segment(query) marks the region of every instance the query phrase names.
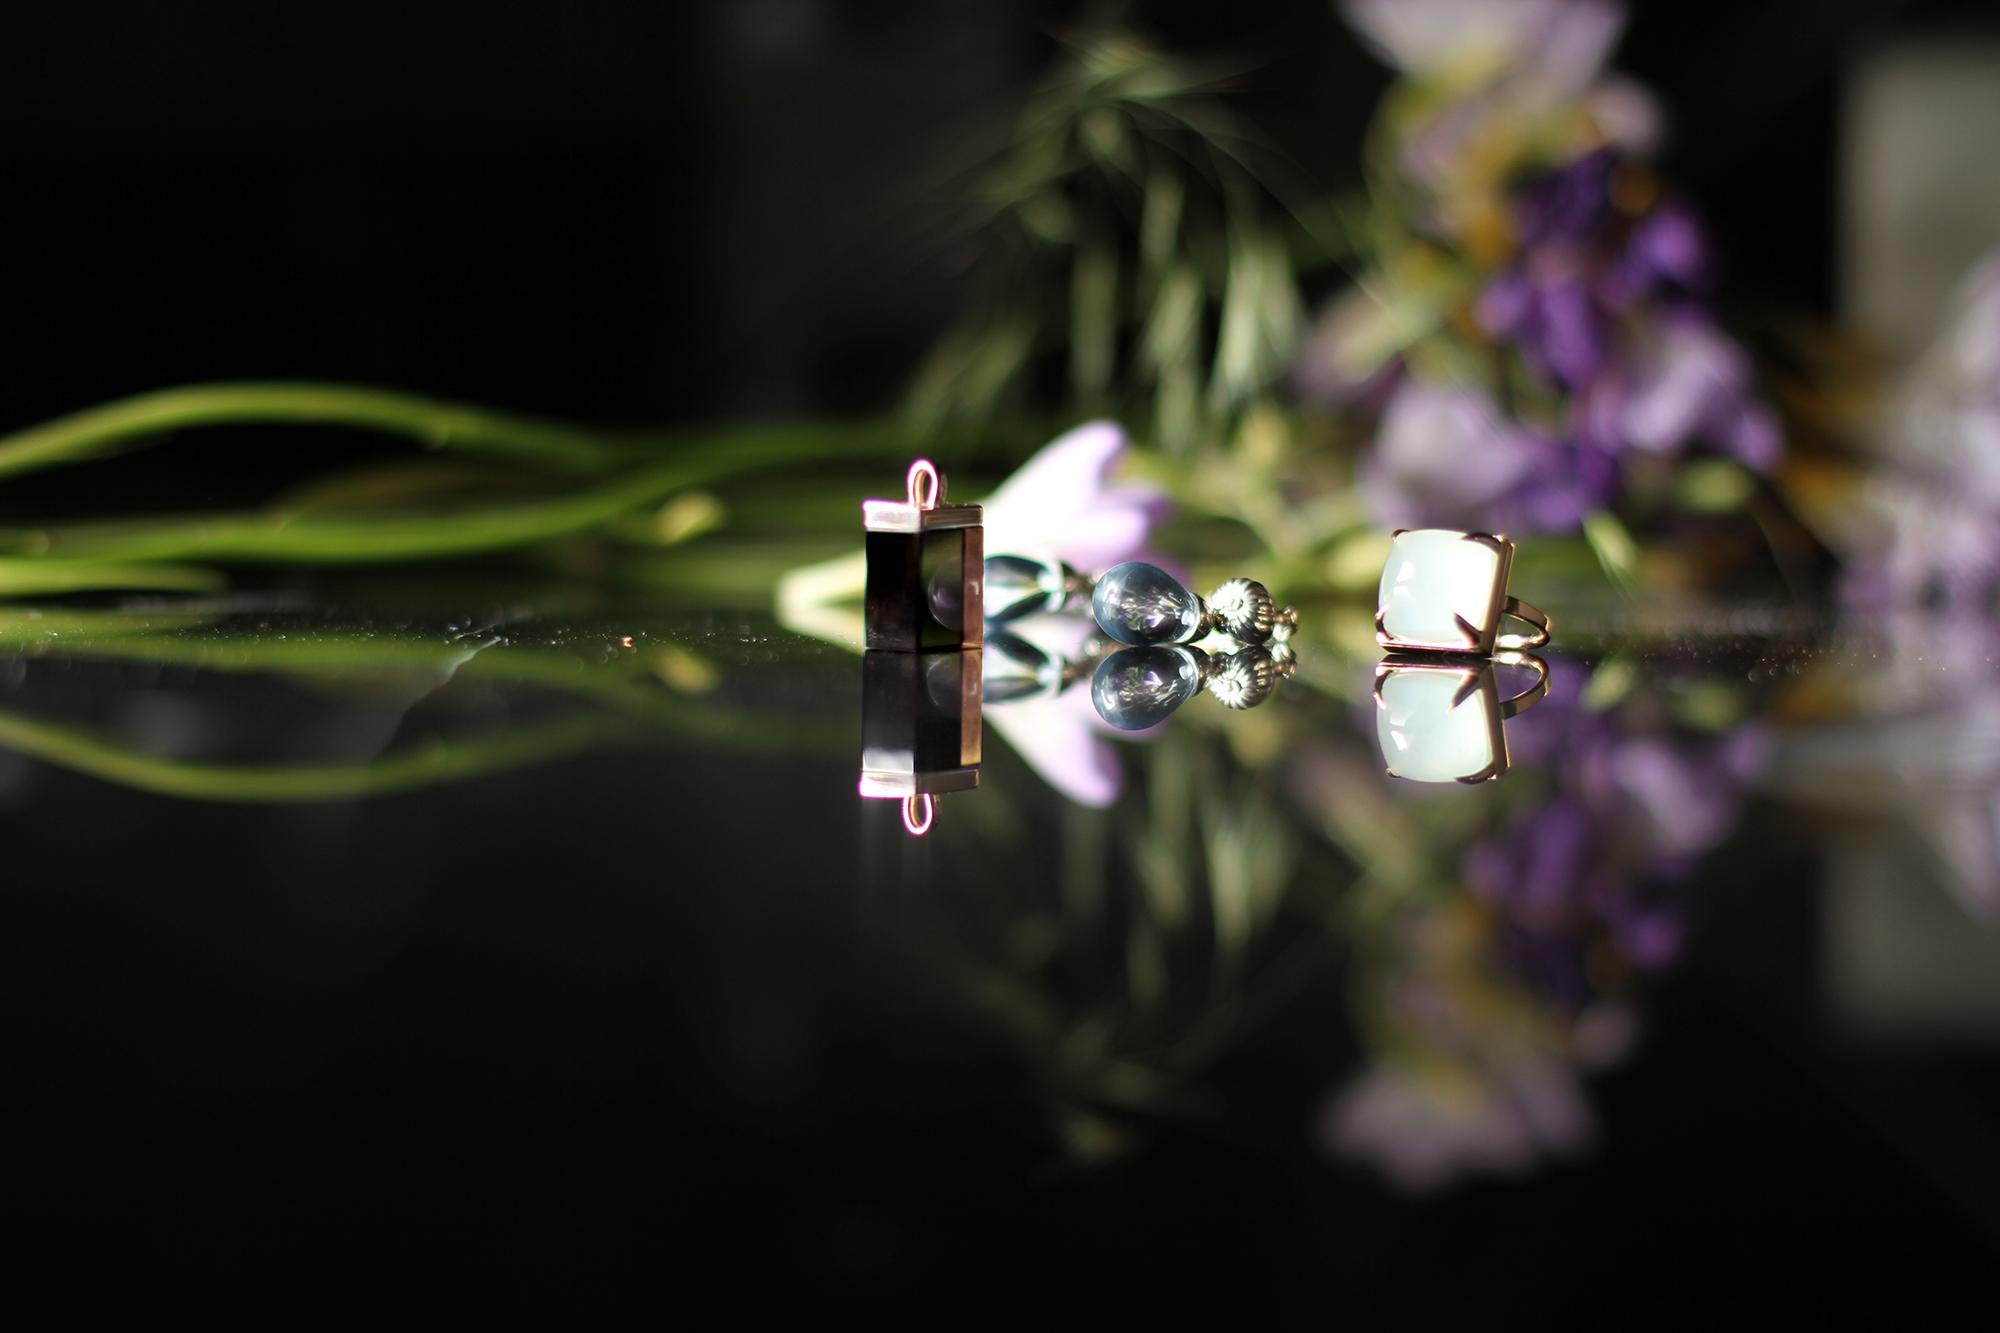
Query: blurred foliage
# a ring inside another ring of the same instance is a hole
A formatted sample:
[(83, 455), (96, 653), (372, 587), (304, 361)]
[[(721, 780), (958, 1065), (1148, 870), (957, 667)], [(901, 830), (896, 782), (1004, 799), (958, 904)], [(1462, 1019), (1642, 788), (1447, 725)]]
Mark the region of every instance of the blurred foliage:
[(1048, 358), (1064, 360), (1064, 397), (1077, 412), (1151, 421), (1156, 442), (1176, 456), (1229, 427), (1288, 371), (1304, 317), (1292, 259), (1297, 226), (1272, 192), (1260, 140), (1219, 98), (1223, 72), (1169, 56), (1128, 32), (1109, 30), (1072, 37), (1061, 63), (1029, 100), (998, 157), (975, 168), (977, 259), (967, 278), (964, 308), (922, 368), (910, 393), (910, 410), (925, 429), (960, 416), (979, 420), (1034, 400), (1037, 373)]
[[(716, 698), (719, 667), (692, 649), (649, 633), (641, 621), (632, 633), (548, 635), (546, 627), (527, 622), (460, 628), (342, 627), (187, 603), (130, 611), (81, 608), (42, 610), (0, 607), (0, 652), (19, 659), (178, 669), (206, 676), (266, 675), (318, 694), (386, 690), (415, 702), (445, 691), (484, 691), (531, 706), (497, 711), (498, 724), (464, 736), (435, 736), (361, 762), (236, 763), (153, 753), (113, 733), (0, 709), (0, 747), (135, 789), (181, 798), (242, 803), (314, 802), (380, 795), (473, 778), (501, 770), (665, 736), (688, 737), (750, 749), (842, 748), (850, 737), (844, 720), (822, 716), (775, 717)], [(226, 735), (233, 727), (219, 716), (214, 731)]]

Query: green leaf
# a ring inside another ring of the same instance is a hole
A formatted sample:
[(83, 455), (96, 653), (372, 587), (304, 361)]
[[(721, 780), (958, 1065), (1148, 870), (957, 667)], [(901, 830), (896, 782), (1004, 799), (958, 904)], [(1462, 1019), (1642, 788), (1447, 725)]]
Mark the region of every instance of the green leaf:
[(1676, 479), (1676, 496), (1682, 505), (1697, 512), (1722, 514), (1738, 512), (1755, 492), (1756, 482), (1750, 473), (1733, 459), (1698, 459), (1681, 468)]
[(1157, 170), (1148, 177), (1141, 221), (1140, 254), (1149, 271), (1158, 272), (1168, 265), (1176, 252), (1187, 190), (1179, 174), (1169, 170)]
[(1142, 352), (1153, 367), (1163, 373), (1173, 368), (1192, 365), (1198, 359), (1202, 287), (1199, 275), (1191, 264), (1181, 263), (1170, 269), (1153, 304), (1142, 338)]
[(412, 751), (361, 764), (327, 765), (230, 765), (167, 759), (128, 749), (86, 730), (36, 720), (19, 714), (0, 712), (0, 746), (82, 773), (147, 792), (199, 800), (262, 803), (336, 800), (384, 794), (469, 778), (544, 760), (617, 740), (621, 733), (612, 718), (584, 718), (474, 741), (428, 743)]
[(198, 593), (218, 591), (225, 582), (215, 571), (168, 564), (141, 565), (24, 557), (0, 559), (0, 597), (50, 596), (76, 592), (109, 590)]
[(1706, 681), (1687, 686), (1677, 699), (1676, 716), (1681, 722), (1691, 727), (1713, 733), (1721, 733), (1731, 730), (1742, 723), (1746, 705), (1742, 694), (1733, 685), (1719, 681)]
[(370, 515), (269, 512), (141, 520), (50, 529), (43, 534), (45, 549), (53, 554), (109, 562), (187, 561), (349, 564), (466, 556), (524, 546), (583, 531), (729, 470), (726, 465), (712, 461), (655, 466), (595, 487), (549, 498), (469, 506), (428, 512), (402, 510)]
[(355, 386), (299, 382), (209, 384), (180, 387), (116, 401), (0, 438), (0, 478), (109, 455), (176, 431), (199, 426), (288, 423), (340, 425), (410, 437), (427, 447), (482, 453), (573, 471), (597, 471), (618, 462), (619, 454), (598, 437), (575, 427), (415, 395)]
[(1072, 274), (1071, 315), (1071, 372), (1074, 386), (1080, 393), (1094, 397), (1108, 390), (1115, 366), (1115, 343), (1117, 324), (1118, 261), (1115, 252), (1107, 246), (1087, 244), (1078, 251)]
[(1587, 711), (1604, 712), (1615, 706), (1627, 696), (1638, 681), (1637, 670), (1628, 659), (1614, 658), (1604, 662), (1592, 673), (1581, 694), (1580, 702)]
[(1586, 516), (1583, 525), (1584, 535), (1601, 568), (1619, 591), (1628, 594), (1637, 588), (1639, 551), (1636, 543), (1622, 522), (1610, 510), (1598, 509)]

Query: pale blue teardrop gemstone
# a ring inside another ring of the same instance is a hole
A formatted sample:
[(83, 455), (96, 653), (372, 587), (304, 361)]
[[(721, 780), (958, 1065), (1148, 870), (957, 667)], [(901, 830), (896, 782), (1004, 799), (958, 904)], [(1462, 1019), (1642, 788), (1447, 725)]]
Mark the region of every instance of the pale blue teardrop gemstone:
[(1143, 730), (1162, 722), (1202, 688), (1200, 661), (1192, 650), (1176, 645), (1154, 645), (1118, 650), (1103, 660), (1092, 680), (1092, 701), (1099, 715), (1112, 727), (1124, 730)]
[(988, 557), (984, 562), (985, 584), (984, 594), (985, 618), (989, 623), (1004, 623), (1033, 614), (1057, 610), (1063, 602), (1064, 572), (1057, 562), (1005, 554)]
[(1202, 619), (1201, 601), (1169, 573), (1153, 565), (1134, 561), (1115, 566), (1099, 579), (1093, 597), (1093, 609), (1098, 625), (1116, 641), (1133, 645), (1171, 644), (1194, 638)]

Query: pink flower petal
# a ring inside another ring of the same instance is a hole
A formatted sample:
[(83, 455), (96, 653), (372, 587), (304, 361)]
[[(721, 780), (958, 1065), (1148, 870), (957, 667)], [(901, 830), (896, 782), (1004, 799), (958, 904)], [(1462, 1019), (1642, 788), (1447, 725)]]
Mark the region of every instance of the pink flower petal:
[(999, 734), (1040, 776), (1064, 796), (1083, 805), (1101, 808), (1113, 804), (1123, 789), (1123, 773), (1114, 746), (1095, 732), (1087, 720), (1077, 715), (1070, 698), (1085, 692), (1080, 685), (1063, 697), (1027, 699), (986, 709), (985, 716)]

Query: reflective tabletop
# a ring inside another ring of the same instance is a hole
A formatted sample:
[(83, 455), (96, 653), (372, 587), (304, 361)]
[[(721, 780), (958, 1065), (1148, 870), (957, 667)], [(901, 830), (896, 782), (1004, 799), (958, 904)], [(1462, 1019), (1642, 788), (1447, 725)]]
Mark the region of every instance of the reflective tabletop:
[(2000, 1029), (2000, 850), (1993, 645), (1956, 623), (1859, 624), (1774, 605), (1576, 608), (1534, 666), (1381, 663), (1361, 605), (1306, 608), (1296, 674), (1254, 710), (1194, 698), (1150, 731), (1114, 732), (1091, 709), (1089, 644), (1076, 623), (1035, 621), (977, 653), (864, 658), (845, 624), (556, 590), (415, 588), (348, 601), (291, 595), (0, 610), (0, 793), (13, 835), (1, 942), (11, 1032), (6, 1191), (52, 1253), (114, 1218), (135, 1249), (106, 1262), (172, 1269), (164, 1235), (288, 1280), (333, 1281), (352, 1263), (445, 1285), (468, 1274), (718, 1281), (725, 1259), (787, 1275), (762, 1301), (889, 1289), (994, 1315), (1048, 1299), (1079, 1274), (1129, 1273), (1131, 1310), (1173, 1309), (1188, 1264), (1226, 1275), (1240, 1311), (1453, 1326), (1586, 1273), (1618, 1273), (1663, 1318), (1702, 1311), (1752, 1254), (1775, 1302), (1793, 1279), (1833, 1291), (1901, 1244), (1914, 1309), (1974, 1282), (2000, 1220), (1994, 1040)]

